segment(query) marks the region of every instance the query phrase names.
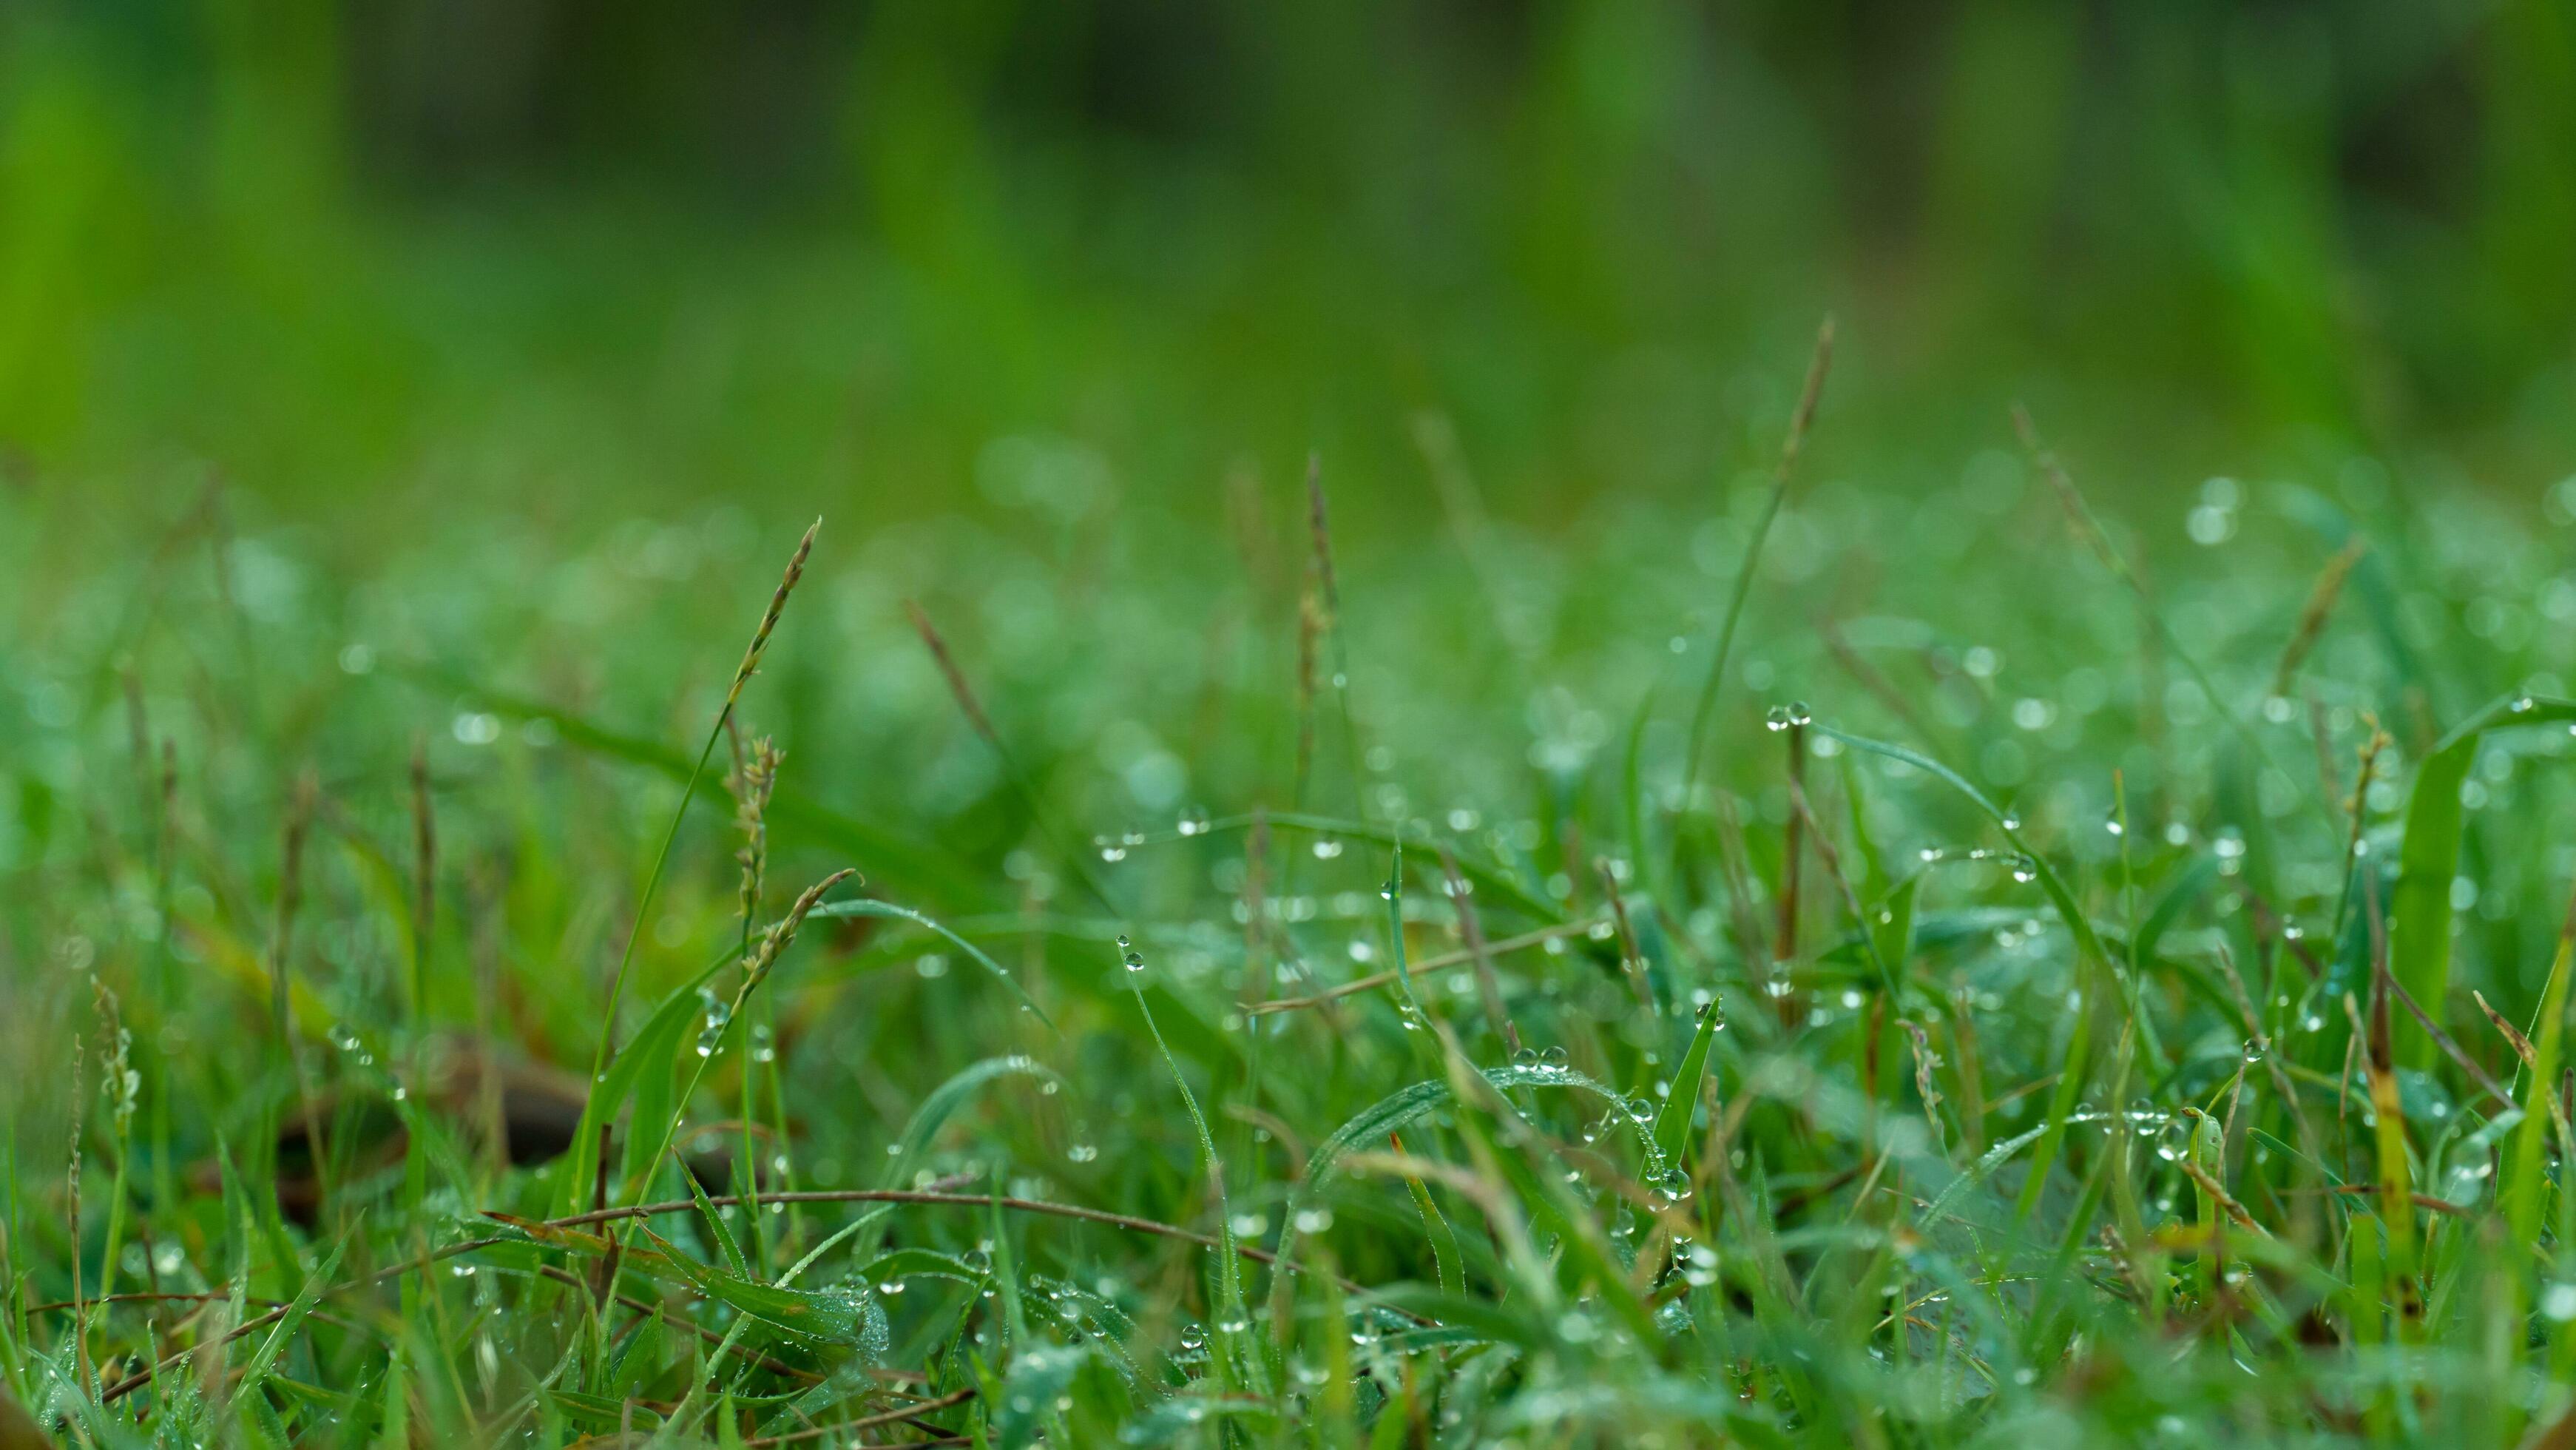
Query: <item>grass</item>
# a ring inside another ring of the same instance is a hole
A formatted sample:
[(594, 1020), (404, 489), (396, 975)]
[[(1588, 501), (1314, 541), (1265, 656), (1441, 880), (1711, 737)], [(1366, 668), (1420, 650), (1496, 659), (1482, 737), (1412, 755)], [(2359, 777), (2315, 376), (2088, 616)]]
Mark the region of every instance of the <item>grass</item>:
[(1933, 472), (1835, 434), (1820, 348), (1778, 464), (1690, 511), (1605, 498), (1544, 528), (1484, 509), (1450, 434), (1432, 459), (1455, 535), (1334, 536), (1329, 460), (1302, 491), (1255, 495), (1230, 552), (1194, 519), (1141, 506), (1064, 534), (1041, 520), (808, 530), (764, 615), (754, 610), (787, 537), (676, 517), (503, 566), (469, 517), (357, 581), (309, 565), (285, 519), (188, 506), (61, 559), (50, 495), (0, 497), (18, 627), (0, 646), (13, 806), (0, 821), (0, 1049), (17, 1072), (0, 1143), (0, 1444), (1479, 1445), (2576, 1442), (2576, 1211), (2564, 1097), (2575, 599), (2564, 530), (2525, 501), (2387, 484), (2381, 462), (2319, 455), (2266, 482), (2207, 481), (2178, 509), (2138, 485), (2101, 513), (2038, 437)]

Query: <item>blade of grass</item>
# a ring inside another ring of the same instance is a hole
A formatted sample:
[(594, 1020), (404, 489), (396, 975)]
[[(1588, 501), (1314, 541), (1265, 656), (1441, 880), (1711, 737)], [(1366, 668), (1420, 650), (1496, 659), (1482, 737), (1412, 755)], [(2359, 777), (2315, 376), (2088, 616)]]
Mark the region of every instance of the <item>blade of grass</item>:
[[(2517, 696), (2495, 700), (2445, 735), (2422, 760), (2409, 795), (2400, 850), (2400, 871), (2389, 902), (2390, 971), (2418, 1001), (2437, 1011), (2448, 995), (2455, 877), (2458, 873), (2465, 819), (2461, 793), (2485, 732), (2499, 727), (2576, 721), (2576, 702)], [(2437, 1049), (2431, 1037), (2412, 1024), (2400, 1024), (2394, 1046), (2396, 1065), (2429, 1071)]]
[[(645, 881), (612, 978), (588, 1077), (596, 1085), (615, 1051), (617, 1015), (638, 939), (648, 926), (650, 910), (667, 867), (671, 852), (712, 753), (745, 687), (757, 669), (787, 603), (802, 576), (822, 520), (818, 517), (802, 536), (763, 615), (684, 784), (682, 793)], [(578, 1166), (597, 1162), (599, 1120), (585, 1112), (583, 1126), (577, 1129), (571, 1161)], [(578, 1167), (568, 1176), (581, 1177)], [(581, 1136), (586, 1127), (592, 1136)]]
[(1709, 670), (1695, 705), (1686, 747), (1684, 793), (1685, 802), (1695, 793), (1703, 762), (1705, 743), (1738, 625), (1765, 542), (1788, 491), (1808, 431), (1812, 423), (1832, 357), (1835, 329), (1832, 317), (1827, 317), (1820, 326), (1806, 378), (1773, 479), (1738, 567), (1725, 614), (1717, 632)]

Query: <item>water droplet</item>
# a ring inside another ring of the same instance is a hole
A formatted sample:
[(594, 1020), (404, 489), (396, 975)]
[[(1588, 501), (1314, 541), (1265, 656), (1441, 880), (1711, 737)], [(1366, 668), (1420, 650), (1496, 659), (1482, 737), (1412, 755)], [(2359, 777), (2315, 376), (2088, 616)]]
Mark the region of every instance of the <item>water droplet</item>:
[(1792, 722), (1788, 708), (1775, 706), (1766, 714), (1766, 728), (1774, 732), (1785, 731)]
[(1318, 838), (1311, 846), (1313, 856), (1318, 859), (1329, 860), (1339, 857), (1343, 852), (1343, 844), (1337, 840), (1326, 838)]
[(1077, 1143), (1070, 1146), (1067, 1151), (1067, 1158), (1074, 1163), (1089, 1163), (1095, 1161), (1099, 1155), (1098, 1147), (1087, 1143)]
[(1541, 1066), (1561, 1071), (1567, 1067), (1570, 1059), (1567, 1050), (1561, 1046), (1549, 1046), (1540, 1055)]

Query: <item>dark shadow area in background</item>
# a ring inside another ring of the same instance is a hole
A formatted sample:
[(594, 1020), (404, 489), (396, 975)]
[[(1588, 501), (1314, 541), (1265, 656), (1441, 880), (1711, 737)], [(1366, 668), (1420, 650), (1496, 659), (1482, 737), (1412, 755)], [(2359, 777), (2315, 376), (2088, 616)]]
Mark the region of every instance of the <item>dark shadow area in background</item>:
[(1849, 386), (1880, 426), (1945, 457), (1998, 441), (2001, 400), (2028, 394), (2097, 452), (2157, 461), (2430, 438), (2516, 475), (2565, 450), (2576, 305), (2576, 21), (2548, 0), (2479, 4), (1500, 4), (641, 4), (407, 3), (28, 5), (0, 23), (0, 433), (40, 470), (112, 478), (176, 457), (220, 462), (251, 488), (315, 509), (356, 480), (424, 494), (460, 486), (570, 502), (608, 484), (653, 495), (906, 484), (904, 507), (957, 505), (989, 440), (1022, 431), (1079, 437), (1147, 487), (1202, 489), (1244, 455), (1283, 465), (1319, 443), (1360, 476), (1419, 474), (1406, 414), (1449, 412), (1507, 506), (1618, 488), (1696, 490), (1743, 437), (1768, 437), (1816, 314), (1847, 318)]

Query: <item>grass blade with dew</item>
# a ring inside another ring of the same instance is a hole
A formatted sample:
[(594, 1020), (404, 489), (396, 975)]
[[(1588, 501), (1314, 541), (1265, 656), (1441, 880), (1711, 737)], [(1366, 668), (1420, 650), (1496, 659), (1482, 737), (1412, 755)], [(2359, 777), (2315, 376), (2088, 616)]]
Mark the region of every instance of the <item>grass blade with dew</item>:
[[(2495, 700), (2444, 736), (2422, 760), (2408, 798), (2400, 854), (2400, 871), (2390, 896), (2389, 947), (2391, 974), (2427, 1009), (2439, 1013), (2449, 986), (2454, 889), (2466, 819), (2461, 794), (2485, 732), (2495, 728), (2576, 721), (2576, 702), (2519, 696)], [(2430, 1070), (2437, 1050), (2431, 1037), (2411, 1022), (2396, 1024), (2396, 1064), (2416, 1070)]]
[(2034, 1154), (2019, 1206), (2024, 1217), (2036, 1206), (2074, 1106), (2080, 1101), (2089, 1050), (2089, 1035), (2096, 1005), (2092, 988), (2097, 971), (2117, 972), (2115, 962), (2063, 878), (2046, 859), (2030, 849), (2021, 836), (2019, 818), (1999, 807), (1957, 772), (1914, 751), (1819, 724), (1810, 728), (1845, 745), (1910, 765), (1950, 784), (1988, 816), (2014, 847), (2024, 868), (2038, 883), (2077, 946), (2078, 989), (2082, 996), (2076, 1025), (2051, 1103), (2049, 1122)]
[(1053, 1031), (1056, 1025), (1009, 971), (964, 936), (924, 914), (893, 903), (873, 898), (861, 898), (819, 905), (809, 914), (819, 919), (872, 918), (903, 921), (937, 934), (971, 957), (1009, 988), (1024, 1009)]
[(1556, 1232), (1561, 1266), (1573, 1275), (1577, 1286), (1588, 1280), (1599, 1302), (1610, 1308), (1640, 1345), (1657, 1346), (1663, 1335), (1632, 1286), (1601, 1222), (1566, 1182), (1567, 1166), (1553, 1145), (1498, 1088), (1491, 1073), (1479, 1071), (1465, 1055), (1445, 1022), (1434, 1024), (1451, 1084), (1458, 1128), (1471, 1147), (1480, 1147), (1478, 1166), (1508, 1183), (1531, 1212), (1534, 1224), (1545, 1224)]
[[(677, 837), (712, 753), (747, 683), (756, 672), (785, 607), (801, 579), (822, 520), (818, 517), (801, 537), (746, 650), (721, 707), (710, 727), (645, 881), (611, 981), (589, 1075), (594, 1087), (614, 1053), (618, 1010), (639, 938), (647, 928), (651, 909)], [(575, 1132), (567, 1181), (584, 1177), (582, 1167), (597, 1160), (606, 1119), (586, 1109)]]
[[(896, 1142), (890, 1145), (889, 1163), (882, 1181), (887, 1188), (905, 1187), (928, 1146), (955, 1111), (987, 1084), (1009, 1076), (1027, 1076), (1046, 1084), (1063, 1085), (1062, 1075), (1024, 1055), (1014, 1055), (984, 1059), (953, 1075), (925, 1097), (916, 1108)], [(861, 1230), (853, 1248), (853, 1255), (864, 1259), (874, 1253), (882, 1233), (880, 1226)]]
[(2425, 1307), (2418, 1275), (2417, 1239), (2405, 1111), (2398, 1087), (2392, 1037), (2391, 1006), (2393, 976), (2386, 943), (2380, 932), (2375, 887), (2369, 905), (2372, 916), (2374, 970), (2365, 1044), (2365, 1064), (2375, 1152), (2375, 1176), (2382, 1228), (2386, 1236), (2386, 1271), (2394, 1289), (2400, 1337), (2410, 1343), (2421, 1336)]
[(1834, 320), (1829, 316), (1821, 323), (1802, 392), (1767, 496), (1737, 568), (1733, 588), (1717, 634), (1708, 673), (1695, 704), (1685, 755), (1684, 799), (1687, 803), (1699, 780), (1707, 736), (1734, 639), (1764, 545), (1784, 501), (1818, 405), (1831, 360), (1835, 334)]
[[(2194, 653), (2186, 649), (2152, 596), (2143, 578), (2128, 563), (2054, 451), (2041, 438), (2027, 410), (2017, 403), (2011, 411), (2015, 429), (2027, 452), (2068, 515), (2071, 525), (2108, 572), (2132, 592), (2162, 647), (2182, 663), (2213, 709), (2245, 748), (2252, 763), (2269, 763), (2271, 755), (2240, 712), (2232, 706)], [(2338, 824), (2331, 802), (2311, 796), (2331, 836)]]
[(1405, 1028), (1409, 1031), (1425, 1028), (1431, 1021), (1416, 990), (1408, 959), (1403, 914), (1403, 875), (1402, 842), (1400, 836), (1393, 844), (1389, 877), (1379, 893), (1386, 904), (1393, 968), (1401, 996), (1400, 1008)]
[[(1460, 1249), (1454, 1233), (1419, 1173), (1406, 1172), (1403, 1177), (1422, 1221), (1432, 1249), (1436, 1277), (1444, 1293), (1455, 1295), (1463, 1294)], [(1389, 1132), (1388, 1137), (1391, 1151), (1400, 1158), (1406, 1153), (1399, 1133)]]
[[(1308, 1230), (1301, 1226), (1302, 1210), (1311, 1207), (1333, 1179), (1337, 1161), (1362, 1145), (1401, 1131), (1453, 1102), (1452, 1084), (1445, 1076), (1416, 1082), (1385, 1096), (1341, 1124), (1308, 1154), (1304, 1176), (1290, 1192), (1270, 1283), (1275, 1327), (1284, 1326), (1289, 1280), (1286, 1266), (1292, 1261), (1295, 1236)], [(1587, 1093), (1618, 1110), (1618, 1120), (1638, 1129), (1644, 1139), (1648, 1119), (1636, 1113), (1619, 1092), (1573, 1069), (1550, 1065), (1514, 1066), (1481, 1070), (1482, 1078), (1498, 1091), (1542, 1087), (1565, 1088)]]
[(333, 1287), (332, 1278), (351, 1240), (345, 1239), (334, 1247), (322, 1264), (308, 1275), (296, 1296), (252, 1357), (233, 1393), (236, 1398), (257, 1395), (285, 1349), (326, 1290)]
[(1672, 1080), (1671, 1090), (1654, 1122), (1651, 1141), (1665, 1171), (1680, 1168), (1716, 1034), (1725, 1028), (1724, 1012), (1714, 997), (1697, 1008), (1697, 1023), (1688, 1048)]
[(639, 1120), (629, 1126), (635, 1139), (656, 1142), (656, 1148), (644, 1157), (641, 1176), (629, 1177), (629, 1194), (648, 1184), (677, 1137), (679, 1126), (716, 1052), (732, 1029), (743, 1021), (743, 1007), (773, 971), (827, 891), (858, 873), (845, 867), (812, 884), (763, 935), (752, 957), (743, 960), (743, 978), (721, 1013), (711, 1011), (695, 1047), (695, 1062), (686, 1083), (672, 1101), (667, 1119), (655, 1128)]
[(2527, 1254), (2539, 1249), (2544, 1199), (2550, 1189), (2544, 1136), (2553, 1119), (2565, 1131), (2557, 1091), (2571, 973), (2571, 957), (2576, 957), (2576, 892), (2571, 892), (2568, 914), (2562, 926), (2530, 1035), (2516, 1034), (2500, 1016), (2497, 1020), (2517, 1049), (2526, 1075), (2524, 1121), (2518, 1125), (2501, 1191), (2513, 1244)]
[[(670, 992), (598, 1078), (592, 1096), (601, 1106), (601, 1122), (611, 1121), (632, 1098), (635, 1112), (629, 1128), (645, 1123), (669, 1121), (686, 1106), (676, 1101), (672, 1070), (692, 1024), (701, 1016), (704, 989), (727, 967), (740, 959), (729, 951)], [(626, 1198), (645, 1190), (644, 1178), (650, 1170), (648, 1145), (641, 1133), (628, 1132), (618, 1197)], [(588, 1187), (581, 1174), (567, 1172), (557, 1191), (558, 1212), (574, 1212)]]
[[(1216, 833), (1251, 829), (1257, 824), (1276, 830), (1301, 832), (1337, 841), (1363, 841), (1392, 848), (1404, 840), (1408, 828), (1303, 812), (1251, 812), (1194, 821), (1190, 830), (1172, 829), (1142, 833), (1129, 839), (1130, 849), (1200, 838)], [(1509, 867), (1460, 851), (1456, 852), (1459, 871), (1477, 891), (1497, 899), (1523, 914), (1545, 922), (1567, 921), (1567, 904), (1549, 899), (1514, 877)]]
[(1250, 1318), (1242, 1287), (1238, 1248), (1227, 1205), (1223, 1163), (1217, 1152), (1211, 1131), (1176, 1057), (1163, 1036), (1145, 995), (1143, 977), (1146, 962), (1124, 935), (1116, 942), (1121, 964), (1138, 1009), (1184, 1103), (1197, 1137), (1221, 1245), (1219, 1266), (1220, 1304), (1224, 1318), (1218, 1328), (1225, 1334), (1240, 1369), (1251, 1370), (1260, 1362), (1243, 1337), (1249, 1330)]

